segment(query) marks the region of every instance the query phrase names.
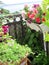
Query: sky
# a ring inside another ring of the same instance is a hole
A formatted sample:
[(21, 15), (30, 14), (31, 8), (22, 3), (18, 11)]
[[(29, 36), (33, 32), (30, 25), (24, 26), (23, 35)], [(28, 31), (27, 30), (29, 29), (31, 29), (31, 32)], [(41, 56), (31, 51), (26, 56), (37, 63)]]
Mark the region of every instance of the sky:
[(26, 2), (37, 1), (35, 2), (39, 1), (43, 1), (41, 0), (0, 0), (1, 1), (6, 4), (10, 4), (19, 3)]
[[(11, 11), (12, 12), (16, 11), (16, 10), (18, 11), (18, 10), (21, 10), (24, 7), (25, 4), (31, 5), (36, 3), (36, 4), (41, 4), (42, 0), (0, 0), (0, 1), (2, 1), (3, 3), (5, 3), (4, 5), (0, 5), (0, 8), (2, 8), (2, 7)], [(5, 5), (6, 4), (6, 5)]]

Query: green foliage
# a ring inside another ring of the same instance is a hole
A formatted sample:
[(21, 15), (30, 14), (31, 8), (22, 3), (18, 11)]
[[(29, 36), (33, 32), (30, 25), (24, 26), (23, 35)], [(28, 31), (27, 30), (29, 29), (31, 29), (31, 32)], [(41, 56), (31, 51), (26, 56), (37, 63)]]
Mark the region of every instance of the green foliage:
[(43, 23), (49, 27), (49, 20), (46, 20), (46, 21), (47, 22)]
[(41, 50), (42, 48), (42, 44), (41, 46), (42, 42), (40, 42), (40, 38), (39, 37), (40, 35), (41, 37), (40, 32), (36, 32), (35, 30), (31, 30), (30, 28), (27, 28), (25, 37), (23, 43), (29, 44), (28, 45), (34, 52), (37, 51)]
[(26, 4), (24, 8), (25, 12), (28, 12), (29, 10), (28, 4), (27, 6)]
[(43, 0), (42, 4), (44, 12), (45, 11), (46, 11), (47, 4), (48, 6), (49, 4), (49, 0)]
[(0, 18), (0, 28), (2, 25), (2, 20)]
[(3, 8), (1, 8), (2, 15), (3, 14), (9, 14), (10, 13), (9, 10), (7, 10)]
[(0, 28), (0, 32), (2, 32), (2, 28)]
[(19, 11), (15, 11), (15, 12), (12, 13), (14, 14), (19, 14)]
[(49, 41), (49, 33), (46, 33), (45, 36), (45, 41)]
[(32, 62), (32, 65), (48, 65), (48, 63), (49, 61), (47, 56), (46, 56), (44, 51), (42, 51), (37, 55), (35, 56)]
[(43, 10), (44, 12), (45, 10), (46, 16), (45, 15), (46, 20), (45, 25), (47, 25), (49, 28), (49, 8), (47, 8), (49, 5), (49, 0), (43, 0), (42, 6)]
[(6, 43), (4, 42), (0, 43), (0, 60), (4, 62), (8, 61), (9, 62), (14, 61), (18, 62), (23, 58), (24, 58), (27, 53), (29, 54), (31, 51), (31, 50), (27, 45), (23, 46), (25, 45), (21, 45), (14, 40), (12, 39), (8, 39)]

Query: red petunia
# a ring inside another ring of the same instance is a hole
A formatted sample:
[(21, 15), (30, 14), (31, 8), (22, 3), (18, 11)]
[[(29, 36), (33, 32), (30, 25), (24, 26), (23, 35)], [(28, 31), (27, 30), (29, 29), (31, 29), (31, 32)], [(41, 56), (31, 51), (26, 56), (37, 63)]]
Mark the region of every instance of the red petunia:
[(42, 18), (42, 21), (45, 21), (45, 18)]
[(33, 13), (38, 14), (38, 10), (35, 8), (33, 8)]
[(2, 29), (5, 35), (6, 34), (7, 34), (9, 26), (7, 24), (6, 26), (4, 25), (3, 24)]
[(30, 16), (30, 12), (27, 13), (28, 17)]
[(30, 20), (31, 19), (34, 19), (35, 18), (35, 14), (31, 13), (33, 14), (29, 15)]
[(36, 18), (36, 22), (39, 23), (40, 23), (40, 18), (38, 18), (40, 17)]

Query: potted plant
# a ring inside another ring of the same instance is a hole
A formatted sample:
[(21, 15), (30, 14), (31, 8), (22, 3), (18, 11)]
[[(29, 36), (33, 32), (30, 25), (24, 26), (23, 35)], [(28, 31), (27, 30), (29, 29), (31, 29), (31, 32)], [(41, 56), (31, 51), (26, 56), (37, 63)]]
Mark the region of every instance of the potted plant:
[[(1, 55), (0, 60), (1, 62), (5, 63), (9, 62), (7, 63), (12, 63), (10, 64), (15, 63), (20, 63), (21, 59), (25, 58), (26, 56), (26, 54), (30, 54), (32, 52), (31, 48), (28, 47), (28, 45), (21, 45), (14, 40), (13, 39), (9, 40), (11, 39), (7, 39), (7, 43), (3, 42), (1, 42), (0, 47), (0, 57)], [(13, 64), (14, 65), (19, 65), (17, 64)], [(22, 50), (22, 48), (23, 48), (23, 49)], [(16, 52), (16, 50), (17, 50), (17, 51)]]
[(24, 9), (22, 11), (22, 17), (26, 20), (27, 20), (28, 23), (35, 23), (40, 24), (44, 22), (45, 22), (45, 14), (42, 10), (39, 4), (36, 4), (31, 7), (31, 8), (27, 5), (25, 5)]

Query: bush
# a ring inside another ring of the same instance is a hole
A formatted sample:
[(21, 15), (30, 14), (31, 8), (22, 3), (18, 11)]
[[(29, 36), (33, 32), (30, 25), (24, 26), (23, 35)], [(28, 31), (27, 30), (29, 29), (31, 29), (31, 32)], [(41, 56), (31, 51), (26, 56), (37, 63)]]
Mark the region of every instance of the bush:
[(31, 51), (31, 50), (27, 45), (23, 46), (25, 45), (21, 45), (14, 40), (12, 39), (8, 39), (5, 44), (5, 42), (0, 43), (0, 61), (6, 62), (7, 60), (9, 62), (14, 61), (19, 62), (23, 57), (24, 59), (25, 55), (30, 53)]

